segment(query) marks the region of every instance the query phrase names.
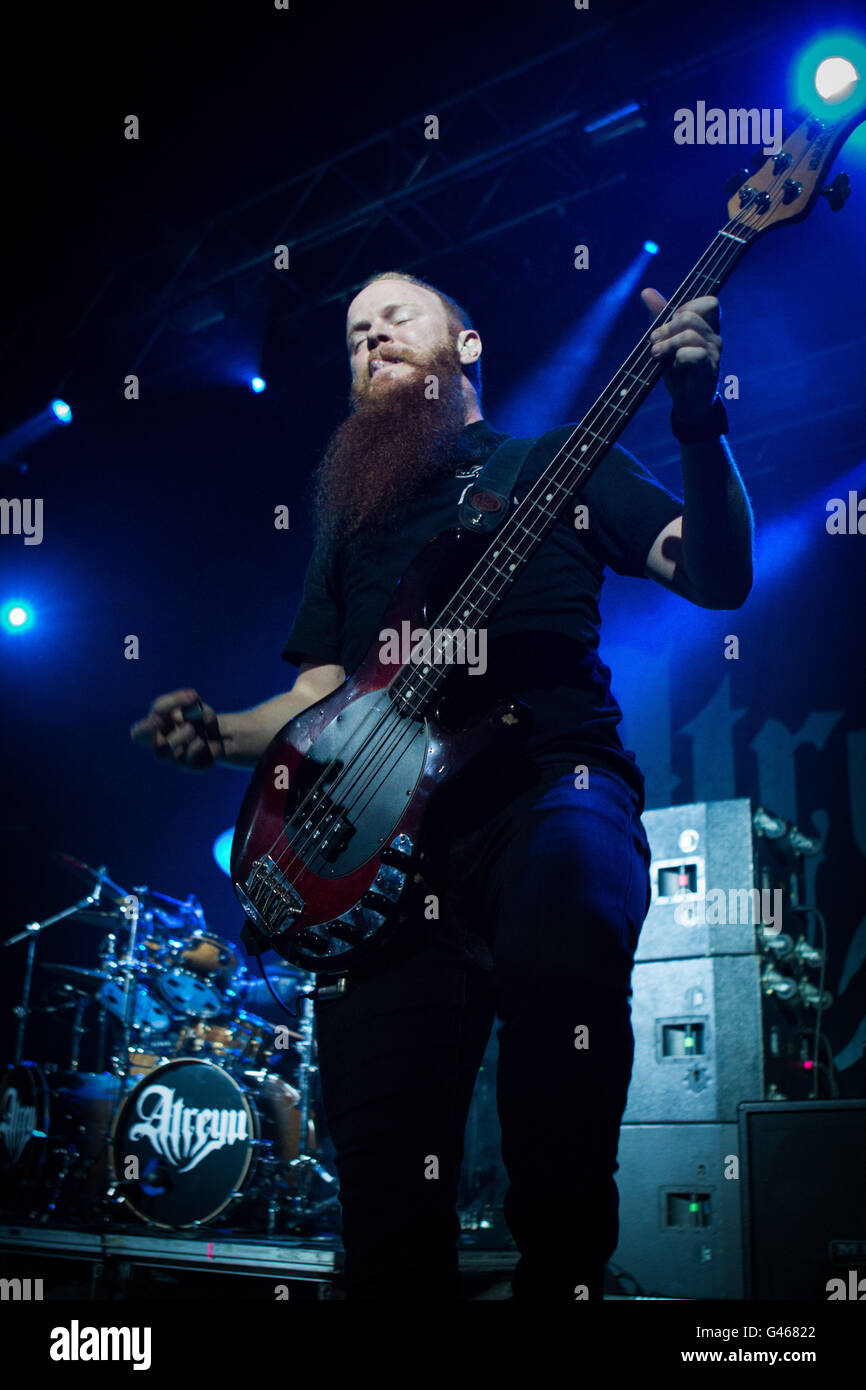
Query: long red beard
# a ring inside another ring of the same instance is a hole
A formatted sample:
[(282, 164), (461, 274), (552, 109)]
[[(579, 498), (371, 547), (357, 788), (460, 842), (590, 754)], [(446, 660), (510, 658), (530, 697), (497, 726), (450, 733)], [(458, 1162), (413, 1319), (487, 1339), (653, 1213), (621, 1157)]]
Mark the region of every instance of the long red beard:
[[(416, 370), (383, 386), (353, 396), (353, 413), (335, 430), (314, 476), (314, 501), (317, 536), (331, 550), (365, 526), (386, 527), (399, 519), (408, 500), (417, 494), (427, 482), (456, 472), (455, 444), (464, 427), (465, 413), (460, 358), (454, 345), (447, 345), (421, 358), (405, 349), (383, 349), (380, 354), (385, 360), (411, 362)], [(426, 399), (425, 382), (430, 375), (438, 377), (439, 399)]]

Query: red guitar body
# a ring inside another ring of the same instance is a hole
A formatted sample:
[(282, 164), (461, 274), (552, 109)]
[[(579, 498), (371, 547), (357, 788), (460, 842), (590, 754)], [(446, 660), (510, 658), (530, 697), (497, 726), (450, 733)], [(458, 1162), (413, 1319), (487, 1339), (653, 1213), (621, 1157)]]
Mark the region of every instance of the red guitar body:
[[(382, 643), (377, 639), (355, 673), (336, 690), (294, 718), (272, 740), (254, 772), (238, 818), (231, 855), (231, 881), (249, 920), (243, 938), (255, 953), (269, 949), (307, 971), (340, 971), (375, 949), (394, 932), (408, 878), (419, 880), (426, 856), (422, 831), (430, 800), (443, 783), (525, 725), (529, 711), (517, 701), (500, 703), (471, 725), (448, 728), (448, 679), (430, 707), (407, 717), (388, 689), (398, 673), (418, 669), (381, 660)], [(383, 616), (382, 629), (427, 631), (488, 542), (454, 528), (429, 541), (402, 577)]]

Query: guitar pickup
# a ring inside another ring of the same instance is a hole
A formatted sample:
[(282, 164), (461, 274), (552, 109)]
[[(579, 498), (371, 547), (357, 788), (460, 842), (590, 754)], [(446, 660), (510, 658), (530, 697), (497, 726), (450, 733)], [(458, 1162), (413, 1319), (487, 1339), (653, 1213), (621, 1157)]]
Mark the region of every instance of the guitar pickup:
[(316, 805), (315, 810), (300, 827), (302, 833), (308, 837), (303, 850), (313, 849), (327, 860), (334, 861), (343, 850), (354, 832), (354, 828), (337, 806), (323, 793), (317, 793), (314, 798)]

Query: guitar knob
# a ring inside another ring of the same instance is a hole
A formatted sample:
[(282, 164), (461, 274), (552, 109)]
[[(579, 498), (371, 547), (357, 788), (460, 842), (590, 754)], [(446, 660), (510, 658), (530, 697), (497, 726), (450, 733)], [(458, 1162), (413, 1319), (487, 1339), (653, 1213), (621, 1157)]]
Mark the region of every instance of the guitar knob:
[(826, 197), (831, 209), (835, 211), (840, 211), (850, 194), (850, 177), (844, 173), (839, 173), (830, 185), (821, 189), (820, 194)]
[(749, 169), (743, 168), (733, 173), (728, 179), (725, 184), (725, 191), (728, 197), (732, 197), (737, 191), (749, 178)]

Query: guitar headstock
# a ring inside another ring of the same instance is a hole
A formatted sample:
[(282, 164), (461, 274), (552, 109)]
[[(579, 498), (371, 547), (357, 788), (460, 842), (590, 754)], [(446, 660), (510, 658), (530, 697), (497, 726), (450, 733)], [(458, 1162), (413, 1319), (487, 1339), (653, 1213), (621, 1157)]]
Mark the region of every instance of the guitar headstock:
[(808, 114), (785, 141), (778, 153), (771, 156), (735, 190), (727, 204), (729, 217), (741, 226), (751, 240), (780, 225), (801, 220), (809, 214), (822, 193), (827, 197), (831, 207), (838, 210), (847, 198), (849, 190), (848, 176), (840, 173), (828, 187), (826, 181), (835, 158), (850, 134), (866, 117), (866, 100), (860, 106), (847, 112), (844, 118), (833, 122), (830, 108), (822, 119)]

